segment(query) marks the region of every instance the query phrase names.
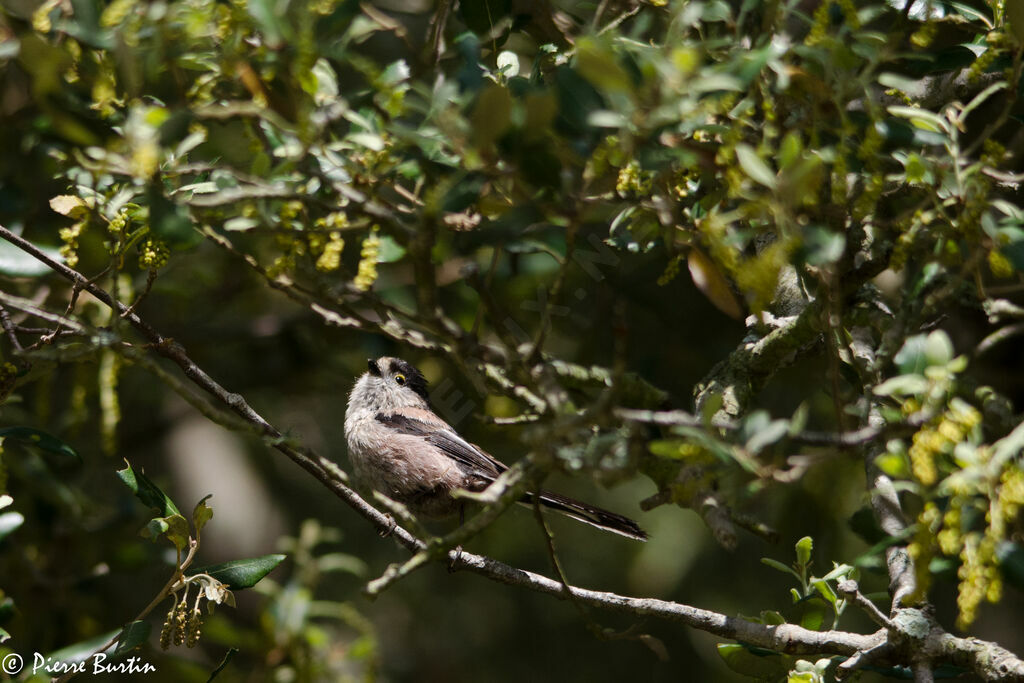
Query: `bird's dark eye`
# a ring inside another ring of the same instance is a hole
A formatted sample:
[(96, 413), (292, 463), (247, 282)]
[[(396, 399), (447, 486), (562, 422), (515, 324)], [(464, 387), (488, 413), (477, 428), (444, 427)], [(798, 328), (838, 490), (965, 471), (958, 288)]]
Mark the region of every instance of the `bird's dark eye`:
[(400, 373), (394, 376), (395, 381), (400, 385), (404, 385), (406, 382), (406, 376)]

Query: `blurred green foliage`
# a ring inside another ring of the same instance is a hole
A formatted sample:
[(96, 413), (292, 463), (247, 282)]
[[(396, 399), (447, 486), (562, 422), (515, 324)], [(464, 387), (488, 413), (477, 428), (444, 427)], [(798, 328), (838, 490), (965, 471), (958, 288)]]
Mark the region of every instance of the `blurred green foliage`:
[[(1024, 17), (1015, 0), (876, 2), (854, 0), (363, 2), (348, 0), (0, 0), (0, 223), (76, 269), (187, 349), (201, 367), (298, 439), (341, 460), (343, 396), (369, 355), (400, 354), (426, 371), (439, 412), (504, 460), (529, 451), (540, 474), (622, 484), (608, 503), (636, 515), (640, 498), (653, 541), (642, 549), (556, 525), (569, 579), (817, 628), (869, 628), (828, 583), (856, 572), (882, 592), (886, 546), (906, 541), (916, 562), (918, 594), (961, 628), (999, 634), (1020, 601), (1022, 538), (1021, 358), (1008, 341), (1021, 333), (1024, 212), (1021, 207)], [(194, 396), (121, 319), (12, 244), (0, 241), (2, 453), (0, 464), (0, 648), (47, 653), (121, 629), (155, 595), (207, 520), (203, 564), (235, 561), (228, 537), (252, 535), (251, 556), (290, 555), (281, 569), (204, 623), (197, 649), (161, 655), (151, 642), (141, 651), (166, 680), (339, 680), (620, 679), (646, 666), (655, 678), (753, 676), (823, 681), (829, 662), (782, 661), (739, 644), (723, 644), (716, 661), (707, 643), (671, 628), (588, 615), (542, 598), (433, 573), (414, 576), (374, 603), (356, 603), (359, 586), (395, 558), (357, 519), (242, 429), (231, 460), (200, 440), (178, 446), (192, 417), (177, 393), (215, 422), (235, 424)], [(217, 516), (201, 522), (163, 505), (148, 527), (113, 474), (120, 465), (101, 454), (125, 456), (172, 492), (194, 471)], [(474, 549), (543, 571), (549, 565), (542, 538), (528, 516), (507, 515)], [(864, 509), (863, 458), (895, 480), (912, 522), (904, 538), (885, 537)], [(243, 471), (257, 481), (242, 494), (263, 517), (224, 523)], [(667, 423), (638, 418), (643, 411), (692, 407), (695, 419)], [(878, 431), (852, 449), (818, 437), (866, 428)], [(795, 565), (760, 538), (798, 543)], [(210, 448), (209, 460), (184, 467), (182, 451)], [(172, 542), (159, 547), (135, 536), (142, 526)]]

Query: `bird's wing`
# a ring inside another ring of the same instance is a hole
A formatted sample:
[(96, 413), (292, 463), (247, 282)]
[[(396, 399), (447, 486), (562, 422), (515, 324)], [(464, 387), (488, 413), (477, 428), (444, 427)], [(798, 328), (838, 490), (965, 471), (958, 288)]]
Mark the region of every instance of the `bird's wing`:
[(397, 414), (378, 413), (375, 417), (378, 422), (399, 433), (413, 435), (422, 438), (429, 444), (441, 450), (470, 472), (491, 481), (508, 468), (505, 465), (474, 445), (466, 441), (445, 423), (436, 418), (429, 421)]

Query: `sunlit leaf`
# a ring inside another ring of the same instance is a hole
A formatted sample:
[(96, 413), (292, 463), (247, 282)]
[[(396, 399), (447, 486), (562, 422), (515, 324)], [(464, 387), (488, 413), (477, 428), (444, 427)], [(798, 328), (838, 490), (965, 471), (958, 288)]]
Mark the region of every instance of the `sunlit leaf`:
[(719, 655), (727, 666), (733, 671), (743, 676), (763, 680), (777, 680), (785, 674), (787, 668), (781, 656), (776, 652), (739, 643), (721, 643), (716, 646)]
[(772, 190), (776, 185), (776, 179), (775, 174), (765, 162), (761, 159), (753, 148), (748, 145), (740, 144), (736, 146), (736, 154), (740, 165), (750, 178)]
[(15, 511), (0, 513), (0, 540), (4, 539), (24, 524), (25, 520), (24, 516), (20, 513)]
[(192, 517), (194, 526), (197, 532), (201, 531), (205, 525), (213, 516), (213, 511), (210, 507), (206, 505), (206, 501), (212, 497), (212, 493), (201, 499), (194, 508)]
[(272, 554), (259, 557), (232, 561), (210, 566), (193, 568), (186, 572), (190, 575), (201, 574), (207, 574), (225, 584), (232, 589), (240, 589), (252, 587), (288, 557), (282, 554)]
[(732, 318), (739, 319), (743, 317), (743, 310), (738, 300), (732, 291), (727, 280), (715, 264), (698, 249), (691, 249), (687, 256), (687, 264), (692, 280), (699, 290), (721, 311)]

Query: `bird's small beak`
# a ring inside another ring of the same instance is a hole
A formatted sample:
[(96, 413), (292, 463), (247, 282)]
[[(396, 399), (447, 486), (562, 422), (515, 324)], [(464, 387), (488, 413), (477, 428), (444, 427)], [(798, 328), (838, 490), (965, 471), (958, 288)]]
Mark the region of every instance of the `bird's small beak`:
[(375, 376), (380, 377), (381, 373), (379, 366), (377, 364), (376, 360), (372, 359), (367, 359), (367, 366), (370, 373)]

